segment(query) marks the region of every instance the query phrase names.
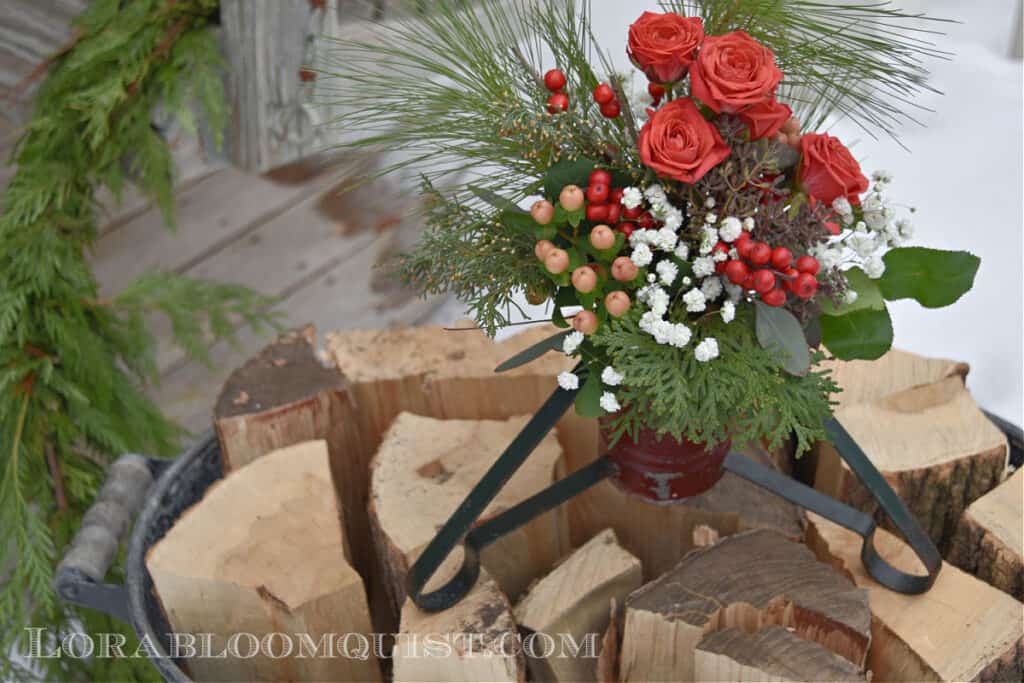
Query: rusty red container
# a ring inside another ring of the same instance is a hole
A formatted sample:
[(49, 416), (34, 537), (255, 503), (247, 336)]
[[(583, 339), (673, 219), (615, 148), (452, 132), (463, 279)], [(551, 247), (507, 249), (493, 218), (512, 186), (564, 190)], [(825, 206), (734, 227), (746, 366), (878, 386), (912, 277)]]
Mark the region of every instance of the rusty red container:
[(655, 430), (645, 429), (640, 432), (636, 440), (624, 435), (608, 452), (609, 459), (616, 464), (618, 471), (616, 481), (621, 488), (650, 502), (667, 504), (697, 495), (711, 488), (723, 476), (722, 463), (731, 446), (731, 440), (727, 440), (710, 449), (703, 443), (695, 443), (685, 439), (677, 440), (669, 435), (657, 436)]

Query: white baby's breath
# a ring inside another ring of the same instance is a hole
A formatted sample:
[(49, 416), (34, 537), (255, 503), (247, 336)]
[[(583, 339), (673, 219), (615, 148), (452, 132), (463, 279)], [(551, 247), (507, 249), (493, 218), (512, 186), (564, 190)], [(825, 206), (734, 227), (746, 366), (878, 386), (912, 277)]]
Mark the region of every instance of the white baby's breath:
[(579, 377), (572, 372), (564, 371), (557, 376), (557, 382), (562, 389), (569, 391), (575, 390), (579, 388)]
[(604, 384), (610, 386), (616, 386), (620, 385), (624, 378), (622, 374), (618, 372), (611, 366), (606, 366), (602, 372), (601, 379)]
[(695, 357), (700, 362), (707, 362), (719, 356), (719, 349), (717, 341), (714, 337), (707, 337), (700, 342), (695, 349)]
[(584, 335), (578, 331), (573, 331), (564, 338), (563, 343), (563, 352), (567, 355), (571, 356), (575, 353), (584, 340)]

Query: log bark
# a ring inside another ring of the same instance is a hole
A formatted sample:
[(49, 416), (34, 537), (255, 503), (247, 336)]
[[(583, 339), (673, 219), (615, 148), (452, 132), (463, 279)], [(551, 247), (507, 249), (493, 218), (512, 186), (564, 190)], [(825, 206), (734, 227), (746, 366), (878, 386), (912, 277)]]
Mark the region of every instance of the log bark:
[(401, 612), (401, 626), (393, 654), (395, 683), (459, 682), (520, 683), (525, 680), (525, 664), (522, 649), (508, 600), (486, 571), (482, 570), (478, 582), (462, 601), (445, 611), (431, 614), (420, 611), (411, 600), (407, 600)]
[(851, 662), (819, 645), (794, 634), (782, 626), (772, 625), (751, 634), (735, 627), (707, 634), (698, 643), (695, 654), (695, 680), (710, 683), (764, 683), (777, 681), (837, 683), (869, 680)]
[(1018, 470), (1015, 474), (987, 494), (971, 504), (962, 517), (952, 542), (948, 559), (951, 563), (1020, 600), (1024, 600), (1024, 543), (1022, 525), (1024, 517), (1024, 470)]
[[(1024, 675), (1024, 625), (1022, 621), (1022, 605), (1011, 597), (945, 562), (933, 587), (925, 594), (909, 596), (893, 592), (874, 582), (866, 573), (860, 559), (861, 540), (859, 536), (816, 515), (809, 514), (808, 542), (819, 558), (844, 572), (859, 586), (866, 588), (870, 596), (873, 642), (868, 663), (876, 681), (1020, 681)], [(875, 538), (876, 548), (885, 559), (903, 571), (925, 573), (923, 568), (910, 548), (892, 534), (878, 529)]]
[[(315, 440), (270, 453), (213, 485), (201, 501), (187, 511), (147, 555), (146, 562), (158, 597), (173, 631), (179, 634), (213, 634), (210, 652), (222, 653), (236, 633), (251, 634), (262, 641), (258, 648), (250, 639), (237, 641), (239, 656), (190, 658), (187, 665), (196, 680), (326, 680), (369, 681), (382, 680), (375, 657), (363, 660), (344, 657), (300, 656), (299, 633), (311, 639), (304, 647), (316, 648), (324, 634), (358, 633), (369, 639), (372, 630), (364, 588), (360, 577), (350, 565), (331, 478), (326, 443)], [(259, 654), (248, 659), (251, 650)]]
[[(549, 682), (574, 682), (593, 681), (597, 676), (597, 654), (602, 648), (600, 642), (615, 612), (609, 612), (615, 604), (621, 605), (628, 594), (639, 588), (642, 582), (642, 572), (639, 560), (620, 546), (613, 531), (605, 530), (578, 549), (550, 573), (534, 585), (514, 610), (517, 623), (546, 641), (526, 651), (531, 680)], [(580, 647), (580, 654), (566, 656), (566, 644), (571, 648)], [(554, 656), (543, 656), (551, 650)], [(554, 642), (556, 648), (547, 647)]]
[[(630, 595), (627, 599), (620, 664), (621, 681), (695, 681), (696, 648), (707, 634), (734, 628), (754, 634), (770, 626), (782, 626), (815, 646), (846, 659), (855, 671), (863, 671), (871, 641), (867, 593), (837, 571), (817, 561), (809, 549), (768, 530), (756, 530), (733, 535), (711, 546), (693, 551), (669, 572)], [(764, 661), (742, 660), (743, 666), (774, 668), (770, 657)], [(832, 674), (829, 666), (816, 671), (802, 671), (811, 680)], [(745, 657), (742, 647), (729, 651), (733, 659)], [(807, 661), (832, 660), (821, 656)]]
[[(805, 522), (802, 510), (771, 493), (727, 471), (714, 487), (702, 494), (671, 505), (653, 505), (639, 500), (610, 481), (602, 482), (568, 503), (574, 545), (578, 545), (604, 528), (613, 528), (624, 548), (641, 559), (645, 580), (649, 581), (669, 570), (712, 531), (723, 537), (749, 529), (769, 529), (791, 540), (802, 540)], [(598, 451), (569, 447), (559, 473), (575, 470), (591, 461)], [(762, 449), (748, 448), (744, 453), (764, 465), (771, 465), (771, 457)], [(575, 444), (586, 443), (586, 434), (562, 441)], [(559, 430), (561, 437), (576, 426), (566, 426)], [(595, 429), (593, 425), (582, 425), (583, 429)]]
[[(392, 604), (398, 607), (404, 603), (406, 574), (413, 561), (530, 418), (526, 416), (504, 420), (442, 420), (401, 412), (387, 432), (371, 466), (371, 499), (369, 511), (371, 528)], [(514, 599), (524, 592), (531, 582), (547, 573), (569, 547), (565, 518), (556, 509), (534, 520), (484, 549), (480, 561), (505, 593)], [(481, 522), (533, 495), (553, 483), (553, 466), (562, 454), (555, 436), (549, 434), (498, 494), (481, 518)]]
[[(835, 375), (844, 389), (836, 416), (886, 478), (944, 553), (948, 550), (959, 519), (969, 505), (1003, 480), (1008, 448), (1005, 435), (984, 416), (963, 383), (966, 366), (948, 361), (931, 360), (894, 350), (876, 365), (858, 362), (838, 364)], [(815, 488), (875, 516), (880, 525), (892, 528), (888, 519), (829, 443), (821, 442), (816, 449)]]

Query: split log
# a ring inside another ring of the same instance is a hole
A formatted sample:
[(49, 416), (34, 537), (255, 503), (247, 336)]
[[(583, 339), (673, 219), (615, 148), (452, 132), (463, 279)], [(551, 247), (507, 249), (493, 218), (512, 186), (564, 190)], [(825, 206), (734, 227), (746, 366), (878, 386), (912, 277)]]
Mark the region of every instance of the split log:
[(395, 683), (461, 682), (522, 683), (525, 679), (525, 666), (521, 645), (508, 600), (488, 574), (483, 569), (477, 583), (459, 603), (442, 612), (427, 613), (420, 610), (408, 599), (401, 611), (401, 627), (393, 653)]
[[(534, 646), (526, 650), (532, 681), (551, 681), (579, 682), (596, 680), (596, 659), (600, 649), (598, 641), (609, 626), (611, 615), (609, 609), (616, 604), (622, 604), (626, 596), (642, 584), (642, 572), (639, 560), (620, 546), (613, 531), (605, 530), (586, 543), (535, 585), (515, 608), (514, 613), (518, 624), (534, 633)], [(578, 654), (573, 652), (578, 647)]]
[(1024, 530), (1021, 523), (1024, 518), (1024, 470), (1020, 470), (987, 494), (971, 504), (961, 519), (957, 531), (954, 535), (948, 560), (953, 564), (1020, 600), (1024, 600)]
[[(845, 576), (817, 560), (806, 546), (789, 541), (771, 531), (757, 530), (726, 537), (714, 545), (691, 552), (675, 568), (632, 594), (627, 598), (620, 663), (620, 681), (695, 681), (696, 649), (707, 634), (734, 628), (753, 634), (773, 625), (785, 627), (812, 645), (846, 659), (855, 671), (863, 671), (871, 640), (867, 592), (858, 588)], [(807, 657), (800, 665), (800, 675), (807, 680), (827, 679), (835, 670), (832, 659), (822, 656)], [(727, 648), (724, 654), (748, 667), (773, 671), (773, 655), (763, 660), (752, 659), (753, 650), (739, 646)], [(725, 637), (712, 641), (711, 652), (720, 655), (725, 645)], [(811, 663), (818, 663), (819, 670), (810, 670)]]
[(812, 682), (829, 683), (867, 681), (866, 677), (849, 661), (815, 643), (798, 636), (781, 626), (772, 625), (751, 634), (738, 628), (730, 628), (705, 635), (697, 645), (694, 662), (696, 681), (729, 683)]
[[(802, 509), (727, 471), (716, 485), (700, 495), (669, 505), (654, 505), (640, 500), (610, 481), (602, 482), (574, 499), (568, 505), (574, 544), (579, 545), (583, 540), (605, 528), (613, 528), (624, 547), (641, 560), (645, 580), (651, 580), (674, 567), (681, 558), (705, 539), (710, 531), (724, 537), (744, 530), (768, 529), (794, 541), (802, 540), (805, 523)], [(572, 471), (590, 462), (577, 450), (567, 450), (566, 460), (559, 469), (560, 475), (570, 467)], [(765, 451), (752, 447), (743, 451), (747, 456), (766, 466), (771, 466), (771, 458)], [(559, 433), (563, 436), (569, 428), (562, 428)]]
[[(402, 412), (387, 432), (371, 467), (371, 498), (369, 514), (375, 545), (385, 575), (388, 594), (396, 609), (405, 602), (405, 577), (413, 561), (530, 418), (526, 416), (503, 420), (441, 420)], [(569, 548), (566, 520), (556, 511), (549, 512), (490, 545), (481, 553), (481, 563), (507, 595), (516, 598), (537, 578), (544, 575)], [(511, 507), (553, 483), (554, 463), (562, 456), (556, 438), (550, 433), (497, 495), (481, 517), (481, 521)]]
[[(872, 615), (872, 645), (869, 661), (875, 680), (919, 682), (928, 681), (1018, 681), (1024, 679), (1024, 628), (1021, 603), (945, 562), (932, 589), (922, 595), (903, 595), (880, 586), (865, 573), (860, 557), (861, 539), (858, 535), (810, 513), (808, 535), (810, 545), (821, 560), (830, 562), (869, 592)], [(877, 530), (874, 545), (885, 559), (901, 570), (923, 574), (924, 569), (908, 546), (887, 531)]]
[[(173, 631), (179, 634), (212, 634), (211, 653), (229, 652), (228, 657), (192, 657), (187, 663), (196, 680), (381, 680), (375, 657), (364, 660), (308, 654), (321, 646), (321, 637), (335, 645), (329, 634), (358, 633), (367, 638), (372, 631), (363, 583), (349, 564), (347, 544), (340, 524), (325, 442), (317, 440), (270, 453), (213, 485), (199, 503), (187, 510), (163, 538), (151, 548), (145, 559), (158, 597)], [(309, 642), (295, 642), (299, 634)], [(232, 637), (237, 641), (231, 657)]]
[[(1003, 480), (1008, 450), (1006, 437), (979, 409), (963, 382), (965, 366), (947, 361), (930, 360), (902, 352), (890, 352), (877, 365), (859, 362), (840, 364), (835, 372), (844, 388), (842, 403), (835, 415), (909, 507), (945, 555), (964, 509)], [(892, 529), (886, 516), (830, 445), (822, 441), (816, 448), (815, 487), (828, 495), (844, 501), (875, 517), (880, 524)]]
[(613, 600), (609, 610), (609, 623), (602, 638), (601, 649), (597, 663), (597, 683), (616, 683), (619, 679), (619, 630), (620, 616), (619, 603)]

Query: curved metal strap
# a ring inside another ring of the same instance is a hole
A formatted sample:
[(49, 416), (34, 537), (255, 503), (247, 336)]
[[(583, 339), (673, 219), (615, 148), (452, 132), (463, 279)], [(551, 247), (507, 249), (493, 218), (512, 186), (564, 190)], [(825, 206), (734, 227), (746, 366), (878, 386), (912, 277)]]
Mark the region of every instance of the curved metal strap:
[[(441, 611), (458, 602), (473, 587), (479, 575), (479, 550), (502, 534), (517, 527), (575, 494), (578, 490), (569, 485), (560, 489), (564, 497), (552, 496), (552, 491), (570, 480), (580, 482), (571, 477), (506, 511), (470, 533), (470, 529), (498, 493), (573, 403), (577, 391), (558, 388), (547, 400), (452, 514), (410, 569), (407, 578), (407, 594), (419, 608), (429, 612)], [(463, 564), (457, 574), (443, 586), (429, 593), (423, 594), (423, 588), (463, 537), (465, 537)]]
[(860, 535), (863, 540), (861, 558), (868, 573), (881, 584), (897, 592), (908, 594), (924, 593), (933, 585), (942, 566), (942, 557), (933, 542), (859, 446), (834, 417), (824, 424), (833, 444), (840, 455), (889, 517), (926, 568), (927, 575), (909, 574), (894, 567), (880, 556), (874, 546), (874, 537), (877, 526), (873, 518), (779, 472), (760, 465), (741, 455), (731, 452), (722, 464), (724, 468), (794, 503), (812, 511)]

